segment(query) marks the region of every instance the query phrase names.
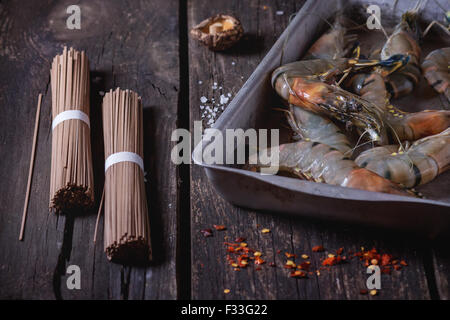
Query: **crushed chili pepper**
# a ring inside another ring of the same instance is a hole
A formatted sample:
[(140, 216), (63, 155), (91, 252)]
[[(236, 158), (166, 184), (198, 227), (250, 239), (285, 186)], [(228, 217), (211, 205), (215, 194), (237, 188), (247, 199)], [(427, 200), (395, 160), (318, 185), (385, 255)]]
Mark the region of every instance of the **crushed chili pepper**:
[(297, 278), (302, 278), (306, 277), (306, 273), (300, 270), (295, 270), (297, 271), (294, 271), (290, 273), (290, 277)]
[[(321, 270), (330, 270), (332, 266), (345, 262), (354, 258), (358, 258), (367, 267), (375, 268), (376, 265), (380, 265), (382, 274), (390, 275), (392, 269), (399, 270), (408, 265), (404, 260), (395, 260), (391, 254), (378, 252), (376, 248), (368, 250), (361, 246), (361, 250), (354, 253), (348, 249), (347, 255), (342, 255), (345, 249), (342, 246), (333, 253), (329, 253), (324, 257), (320, 258), (320, 267), (314, 270), (310, 270), (312, 265), (308, 254), (304, 253), (299, 256), (304, 260), (297, 265), (293, 260), (298, 257), (295, 253), (283, 252), (288, 259), (283, 267), (290, 270), (288, 275), (293, 278), (307, 278), (307, 274), (321, 276)], [(261, 251), (250, 248), (246, 242), (244, 237), (237, 237), (234, 242), (223, 242), (226, 247), (228, 264), (232, 267), (234, 271), (239, 271), (243, 268), (246, 268), (253, 263), (255, 272), (263, 269), (262, 265), (267, 262), (260, 257), (264, 255)], [(377, 290), (371, 290), (361, 289), (359, 294), (369, 294), (373, 296), (378, 294)], [(206, 237), (213, 236), (212, 229), (204, 229), (200, 232)], [(326, 250), (322, 245), (312, 247), (312, 252), (322, 252)], [(226, 227), (222, 225), (213, 225), (215, 229), (219, 231), (226, 230)], [(276, 267), (275, 262), (271, 262), (267, 265), (271, 267)], [(262, 229), (261, 233), (269, 233), (270, 229)], [(276, 250), (276, 254), (282, 253), (282, 250)], [(223, 238), (228, 240), (228, 235)]]
[(284, 266), (284, 268), (289, 269), (297, 268), (296, 267), (296, 263), (295, 265), (294, 261), (290, 260), (287, 260)]
[(382, 254), (381, 257), (381, 266), (385, 266), (390, 264), (392, 256), (393, 255), (387, 254)]
[(213, 225), (214, 228), (218, 231), (222, 231), (226, 230), (226, 226), (222, 225)]
[(313, 252), (323, 252), (325, 250), (323, 246), (319, 245), (318, 246), (314, 246), (312, 249)]
[(342, 262), (342, 257), (340, 256), (329, 255), (329, 257), (323, 260), (322, 263), (323, 266), (332, 266), (338, 264)]
[(207, 228), (208, 229), (203, 229), (199, 231), (203, 234), (204, 237), (209, 237), (213, 236), (212, 231), (211, 229)]

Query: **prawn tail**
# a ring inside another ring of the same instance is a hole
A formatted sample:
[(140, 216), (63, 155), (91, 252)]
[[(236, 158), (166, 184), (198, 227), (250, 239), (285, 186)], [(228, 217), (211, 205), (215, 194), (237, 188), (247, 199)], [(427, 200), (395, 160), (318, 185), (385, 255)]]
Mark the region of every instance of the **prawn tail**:
[(364, 168), (357, 168), (351, 172), (342, 186), (349, 187), (369, 191), (386, 193), (398, 195), (410, 196), (415, 194), (408, 190), (404, 187), (398, 184), (392, 182), (380, 176), (375, 173)]

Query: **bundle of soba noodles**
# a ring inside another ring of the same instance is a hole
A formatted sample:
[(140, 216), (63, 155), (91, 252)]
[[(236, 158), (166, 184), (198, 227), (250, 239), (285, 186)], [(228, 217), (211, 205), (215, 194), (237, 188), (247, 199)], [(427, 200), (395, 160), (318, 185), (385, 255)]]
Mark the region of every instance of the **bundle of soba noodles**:
[(102, 108), (105, 156), (104, 238), (104, 246), (108, 259), (118, 261), (148, 261), (151, 257), (151, 249), (148, 213), (144, 181), (143, 150), (143, 110), (141, 98), (133, 91), (118, 88), (114, 91), (110, 91), (104, 95)]
[(59, 213), (70, 213), (88, 210), (92, 208), (94, 203), (93, 174), (90, 137), (89, 106), (89, 63), (84, 51), (80, 52), (71, 48), (69, 50), (65, 47), (62, 54), (55, 57), (52, 64), (51, 73), (52, 105), (52, 144), (50, 190), (50, 200), (49, 207)]

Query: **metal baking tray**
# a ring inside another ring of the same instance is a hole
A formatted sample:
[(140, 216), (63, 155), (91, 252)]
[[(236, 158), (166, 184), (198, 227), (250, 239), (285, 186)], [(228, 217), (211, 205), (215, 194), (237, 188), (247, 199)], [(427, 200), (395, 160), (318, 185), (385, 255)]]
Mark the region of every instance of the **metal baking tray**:
[[(432, 237), (448, 231), (450, 224), (450, 172), (446, 172), (430, 183), (418, 189), (425, 195), (425, 199), (371, 192), (273, 175), (263, 175), (232, 166), (202, 163), (201, 151), (211, 142), (204, 139), (197, 144), (192, 155), (194, 163), (203, 167), (211, 183), (223, 198), (235, 205), (257, 210), (281, 212), (298, 216), (364, 224), (405, 230), (427, 235)], [(413, 6), (415, 2), (407, 0), (398, 1), (394, 9), (394, 1), (371, 0), (367, 1), (324, 1), (309, 0), (298, 13), (214, 125), (225, 136), (225, 129), (272, 128), (280, 128), (283, 118), (273, 108), (281, 103), (270, 84), (270, 74), (277, 66), (300, 59), (309, 46), (328, 28), (324, 19), (331, 20), (338, 10), (344, 10), (345, 14), (360, 23), (370, 17), (365, 8), (376, 3), (381, 8), (381, 24), (386, 27), (392, 27), (398, 22), (402, 13)], [(398, 106), (413, 106), (413, 110), (420, 110), (434, 104), (444, 108), (444, 99), (425, 87), (426, 95), (421, 89), (397, 102)], [(434, 1), (428, 1), (427, 5), (420, 12), (424, 23), (434, 20), (442, 21), (443, 13)], [(424, 55), (434, 47), (450, 46), (448, 41), (437, 31), (433, 33), (439, 37), (428, 41), (431, 47), (423, 50)], [(382, 33), (373, 31), (380, 37), (384, 37)], [(367, 28), (363, 35), (370, 34)], [(280, 144), (284, 142), (280, 137)]]

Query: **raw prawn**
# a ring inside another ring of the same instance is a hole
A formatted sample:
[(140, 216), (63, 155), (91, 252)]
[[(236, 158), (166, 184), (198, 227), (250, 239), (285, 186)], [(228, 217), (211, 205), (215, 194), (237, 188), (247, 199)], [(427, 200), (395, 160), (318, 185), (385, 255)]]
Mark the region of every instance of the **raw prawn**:
[(450, 47), (435, 50), (428, 54), (422, 64), (423, 73), (428, 82), (436, 91), (445, 95), (450, 103), (450, 89), (449, 85), (450, 81)]
[(294, 62), (277, 68), (272, 74), (272, 85), (280, 96), (289, 103), (299, 106), (316, 113), (325, 114), (348, 124), (352, 124), (364, 133), (369, 133), (371, 139), (385, 145), (387, 137), (386, 129), (384, 125), (384, 110), (373, 103), (362, 99), (358, 96), (342, 89), (338, 86), (325, 83), (338, 75), (347, 73), (353, 70), (381, 65), (387, 65), (396, 64), (404, 58), (403, 56), (395, 56), (385, 61), (359, 61), (355, 59), (347, 59), (343, 58), (332, 60), (320, 59)]
[(336, 149), (344, 154), (348, 152), (352, 149), (351, 145), (346, 135), (330, 120), (321, 116), (301, 108), (291, 105), (290, 104), (287, 114), (288, 121), (291, 127), (298, 137), (304, 140), (309, 141), (322, 143)]
[(379, 74), (375, 72), (369, 74), (357, 74), (348, 80), (347, 85), (352, 86), (353, 91), (364, 99), (370, 101), (383, 109), (385, 121), (390, 130), (387, 131), (389, 136), (388, 140), (392, 143), (406, 140), (413, 141), (431, 135), (437, 134), (447, 129), (450, 125), (450, 111), (444, 110), (429, 110), (413, 113), (406, 113), (393, 106), (389, 101), (389, 95), (387, 91), (383, 77)]
[[(370, 191), (381, 192), (400, 195), (410, 195), (402, 187), (364, 168), (358, 167), (353, 160), (349, 159), (341, 152), (325, 144), (303, 140), (298, 142), (283, 144), (279, 146), (270, 148), (267, 152), (271, 154), (274, 152), (279, 152), (279, 171), (286, 172), (308, 180), (318, 182), (324, 182), (328, 184), (365, 190)], [(257, 154), (253, 154), (249, 159), (250, 163), (257, 163)]]
[(303, 60), (318, 59), (336, 59), (346, 57), (352, 50), (357, 39), (356, 35), (351, 34), (347, 34), (347, 29), (344, 25), (342, 16), (338, 16), (335, 21), (331, 29), (324, 33), (310, 48), (307, 52)]
[(444, 131), (436, 135), (426, 137), (416, 141), (405, 151), (399, 150), (397, 145), (390, 145), (373, 148), (362, 153), (355, 160), (356, 164), (390, 180), (410, 188), (426, 183), (434, 179), (438, 175), (447, 170), (450, 166), (450, 127)]
[(394, 73), (389, 75), (386, 79), (388, 90), (391, 96), (395, 98), (406, 95), (412, 92), (419, 81), (421, 75), (420, 62), (421, 50), (418, 44), (418, 40), (420, 35), (420, 31), (418, 25), (418, 16), (417, 11), (412, 10), (403, 14), (400, 23), (397, 24), (392, 34), (385, 43), (381, 51), (380, 58), (383, 60), (398, 54), (409, 56), (409, 60), (407, 64)]

